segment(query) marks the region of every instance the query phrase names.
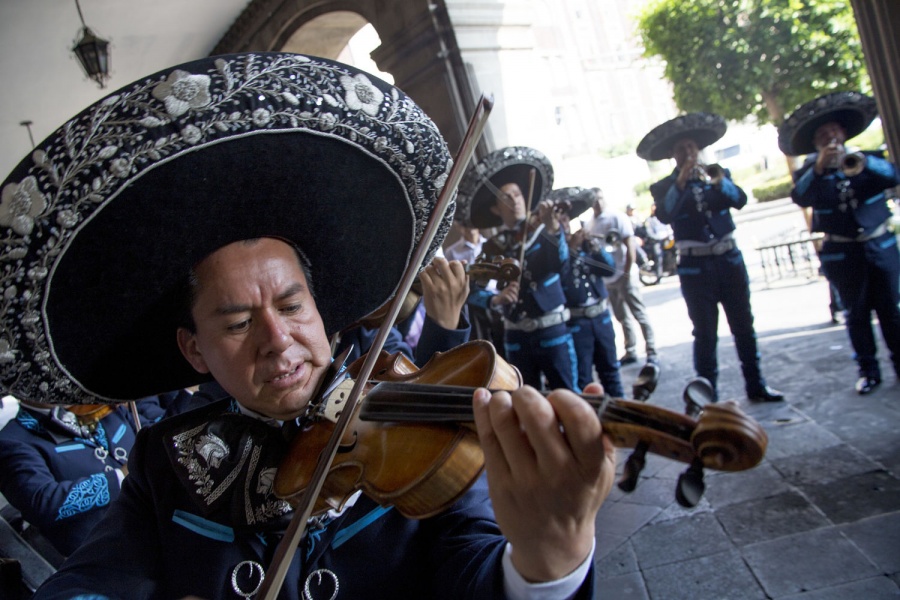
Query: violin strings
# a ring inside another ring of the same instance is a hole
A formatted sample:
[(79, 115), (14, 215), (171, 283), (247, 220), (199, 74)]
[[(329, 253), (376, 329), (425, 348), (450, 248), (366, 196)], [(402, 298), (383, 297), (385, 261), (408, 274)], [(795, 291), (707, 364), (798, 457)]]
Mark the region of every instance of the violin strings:
[[(361, 417), (365, 420), (415, 420), (421, 421), (425, 415), (433, 420), (474, 420), (470, 402), (473, 387), (420, 384), (411, 384), (388, 382), (378, 382), (381, 389), (371, 391), (364, 402)], [(618, 399), (602, 396), (590, 395), (581, 395), (584, 399), (596, 409), (601, 418), (625, 424), (645, 425), (649, 422), (654, 429), (669, 432), (679, 437), (688, 432), (676, 424), (665, 424), (649, 415), (622, 405)], [(406, 400), (409, 396), (418, 400)]]

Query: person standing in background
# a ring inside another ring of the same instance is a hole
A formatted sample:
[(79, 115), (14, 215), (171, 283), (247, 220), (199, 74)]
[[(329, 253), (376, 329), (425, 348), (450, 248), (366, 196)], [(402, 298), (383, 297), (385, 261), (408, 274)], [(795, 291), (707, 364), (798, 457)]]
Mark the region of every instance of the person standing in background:
[(636, 240), (630, 219), (624, 214), (611, 208), (601, 189), (595, 186), (592, 190), (595, 196), (593, 207), (594, 217), (584, 226), (589, 234), (605, 239), (612, 231), (617, 239), (612, 245), (615, 262), (616, 274), (604, 278), (613, 312), (623, 329), (625, 353), (619, 361), (622, 366), (637, 363), (637, 337), (634, 324), (636, 319), (644, 338), (647, 363), (658, 364), (659, 360), (655, 344), (655, 335), (644, 304), (637, 275), (636, 254)]
[(858, 366), (857, 394), (864, 395), (873, 392), (882, 382), (871, 315), (875, 311), (896, 373), (900, 376), (900, 259), (895, 233), (888, 228), (891, 212), (888, 190), (900, 184), (897, 168), (879, 152), (849, 153), (844, 143), (866, 129), (877, 115), (875, 100), (861, 93), (849, 91), (827, 94), (798, 107), (779, 128), (779, 146), (788, 156), (810, 154), (805, 163), (794, 175), (795, 184), (790, 196), (798, 206), (812, 208), (812, 231), (824, 232), (820, 257), (826, 278), (836, 287), (846, 312), (846, 325)]
[(723, 136), (727, 128), (724, 118), (716, 114), (690, 113), (663, 123), (647, 134), (637, 146), (637, 155), (645, 160), (654, 161), (674, 158), (676, 165), (671, 174), (650, 186), (659, 221), (672, 225), (679, 254), (678, 271), (682, 292), (693, 327), (694, 345), (694, 367), (697, 375), (706, 378), (716, 391), (718, 375), (717, 353), (719, 304), (723, 307), (734, 339), (744, 378), (747, 397), (754, 402), (776, 402), (785, 399), (782, 393), (769, 387), (762, 375), (750, 299), (749, 278), (742, 254), (733, 237), (735, 226), (729, 210), (743, 208), (747, 201), (747, 194), (732, 181), (727, 170), (707, 167), (700, 162), (700, 151)]

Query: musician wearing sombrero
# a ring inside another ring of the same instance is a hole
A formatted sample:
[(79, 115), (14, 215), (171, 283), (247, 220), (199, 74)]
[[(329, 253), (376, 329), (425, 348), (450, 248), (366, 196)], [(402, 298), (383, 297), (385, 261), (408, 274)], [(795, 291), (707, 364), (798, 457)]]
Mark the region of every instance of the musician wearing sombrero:
[(613, 319), (608, 300), (608, 293), (603, 278), (615, 272), (615, 261), (612, 255), (604, 249), (597, 238), (589, 236), (585, 228), (581, 228), (574, 232), (570, 231), (569, 222), (591, 208), (596, 197), (592, 189), (580, 187), (566, 187), (552, 190), (548, 199), (558, 207), (559, 218), (566, 233), (570, 256), (569, 268), (564, 272), (563, 279), (566, 304), (570, 314), (569, 326), (572, 336), (577, 360), (578, 386), (584, 388), (594, 380), (593, 374), (594, 368), (606, 393), (614, 397), (624, 397), (616, 346)]
[(679, 255), (678, 273), (682, 292), (693, 327), (694, 345), (694, 368), (698, 376), (708, 379), (715, 391), (718, 377), (717, 349), (719, 304), (723, 307), (733, 336), (743, 375), (748, 399), (754, 402), (783, 401), (783, 394), (769, 387), (762, 375), (750, 299), (749, 278), (742, 254), (735, 242), (733, 234), (735, 227), (730, 211), (742, 209), (747, 203), (747, 194), (732, 181), (729, 171), (716, 165), (711, 168), (701, 164), (700, 151), (724, 136), (727, 126), (722, 116), (705, 113), (691, 113), (677, 117), (654, 128), (640, 141), (636, 153), (648, 162), (675, 158), (675, 168), (670, 175), (650, 186), (659, 220), (672, 226)]
[(568, 246), (553, 203), (545, 199), (552, 187), (553, 171), (551, 163), (543, 153), (530, 147), (512, 146), (492, 152), (470, 167), (460, 184), (459, 197), (460, 208), (478, 229), (502, 228), (481, 248), (488, 259), (500, 257), (523, 259), (521, 281), (512, 282), (499, 291), (483, 289), (474, 292), (472, 301), (486, 308), (499, 311), (503, 315), (505, 357), (519, 369), (526, 384), (541, 389), (543, 375), (551, 389), (563, 388), (577, 390), (576, 360), (572, 338), (566, 326), (569, 316), (561, 278), (569, 262)]
[(158, 397), (142, 399), (136, 403), (139, 425), (134, 425), (134, 415), (126, 405), (67, 406), (20, 400), (17, 415), (0, 430), (0, 492), (10, 505), (19, 511), (24, 521), (48, 541), (62, 557), (69, 555), (84, 541), (97, 523), (101, 521), (111, 501), (117, 497), (127, 470), (127, 461), (139, 427), (152, 424), (163, 416), (164, 410)]
[(900, 184), (897, 168), (879, 152), (852, 153), (847, 150), (845, 143), (865, 130), (875, 118), (877, 109), (874, 99), (858, 92), (846, 91), (827, 94), (798, 107), (779, 128), (779, 147), (788, 156), (808, 155), (804, 165), (793, 174), (795, 184), (790, 196), (799, 206), (812, 209), (812, 230), (825, 233), (820, 253), (824, 275), (837, 289), (846, 311), (846, 325), (858, 365), (858, 379), (854, 387), (860, 395), (869, 394), (880, 385), (882, 378), (871, 318), (872, 310), (876, 313), (896, 373), (900, 374), (900, 261), (895, 233), (889, 227), (891, 212), (888, 190)]
[[(120, 495), (84, 545), (38, 591), (34, 598), (250, 598), (272, 572), (273, 555), (293, 512), (285, 497), (272, 491), (284, 471), (288, 443), (302, 449), (320, 431), (312, 427), (340, 409), (342, 365), (331, 357), (329, 337), (384, 304), (396, 291), (448, 176), (451, 159), (434, 123), (401, 91), (353, 68), (323, 59), (278, 52), (215, 57), (180, 65), (132, 83), (90, 107), (37, 147), (2, 183), (2, 311), (0, 318), (0, 382), (18, 397), (67, 404), (126, 400), (215, 380), (231, 397), (159, 422), (138, 433)], [(615, 464), (612, 447), (590, 405), (567, 390), (544, 397), (528, 387), (509, 393), (474, 392), (472, 406), (487, 476), (476, 477), (449, 507), (417, 520), (359, 493), (320, 505), (294, 552), (287, 552), (277, 564), (286, 569), (278, 598), (474, 598), (591, 597), (595, 514), (611, 487)], [(435, 252), (453, 216), (446, 214), (425, 258)]]

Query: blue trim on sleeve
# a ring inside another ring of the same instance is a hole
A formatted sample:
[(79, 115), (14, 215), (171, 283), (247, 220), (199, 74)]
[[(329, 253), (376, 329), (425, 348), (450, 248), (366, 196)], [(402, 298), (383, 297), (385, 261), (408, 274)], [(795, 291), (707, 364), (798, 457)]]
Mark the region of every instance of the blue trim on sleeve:
[(542, 284), (544, 287), (548, 287), (554, 284), (560, 280), (560, 276), (559, 273), (555, 273), (550, 277), (543, 282)]
[(802, 196), (806, 193), (812, 184), (815, 175), (814, 168), (811, 167), (805, 171), (801, 177), (795, 182), (796, 191)]
[(866, 164), (867, 168), (876, 174), (886, 178), (895, 178), (897, 175), (895, 168), (891, 162), (882, 158), (874, 156), (867, 156)]
[(737, 186), (728, 178), (723, 178), (720, 185), (722, 193), (730, 200), (737, 201), (740, 197)]
[(123, 422), (116, 431), (112, 438), (112, 443), (118, 443), (122, 438), (125, 434), (127, 430), (127, 427)]
[(331, 547), (336, 549), (358, 533), (392, 509), (392, 507), (377, 507), (362, 518), (349, 526), (342, 529), (337, 532), (332, 540)]
[(666, 211), (671, 214), (673, 211), (678, 199), (679, 195), (677, 188), (677, 186), (674, 182), (669, 188), (664, 198), (664, 206)]
[(233, 542), (235, 538), (233, 529), (229, 527), (181, 510), (175, 510), (172, 519), (173, 522), (203, 536), (214, 540), (226, 542)]
[(106, 476), (101, 473), (96, 473), (72, 486), (63, 504), (59, 509), (56, 520), (60, 520), (101, 507), (108, 505), (110, 501), (109, 485)]
[(897, 240), (896, 236), (892, 236), (879, 243), (879, 247), (883, 249), (897, 245)]
[(69, 444), (59, 445), (54, 448), (56, 453), (62, 453), (86, 449), (86, 445), (81, 443), (73, 443)]

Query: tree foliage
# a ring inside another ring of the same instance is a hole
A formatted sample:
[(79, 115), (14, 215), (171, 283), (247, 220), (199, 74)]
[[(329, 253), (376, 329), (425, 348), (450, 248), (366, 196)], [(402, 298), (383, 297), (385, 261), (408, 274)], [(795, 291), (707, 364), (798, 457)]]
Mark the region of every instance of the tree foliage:
[(673, 84), (675, 103), (681, 110), (715, 112), (731, 120), (741, 120), (752, 114), (761, 123), (780, 125), (787, 113), (804, 102), (831, 91), (846, 90), (870, 91), (861, 46), (850, 3), (846, 0), (651, 0), (639, 14), (638, 29), (647, 57), (660, 57), (665, 63), (665, 76)]

